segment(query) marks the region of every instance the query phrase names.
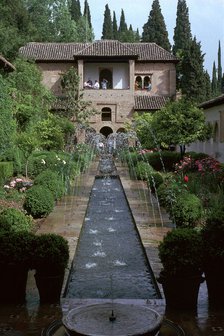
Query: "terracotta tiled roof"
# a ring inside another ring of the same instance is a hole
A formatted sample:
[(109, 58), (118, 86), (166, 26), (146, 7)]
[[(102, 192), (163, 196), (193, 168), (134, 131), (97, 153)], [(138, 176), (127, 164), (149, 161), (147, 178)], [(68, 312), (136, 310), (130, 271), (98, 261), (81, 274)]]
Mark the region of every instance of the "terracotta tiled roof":
[(134, 50), (128, 46), (116, 40), (100, 40), (92, 43), (85, 48), (81, 51), (75, 54), (75, 56), (93, 56), (108, 57), (112, 57), (119, 56), (117, 57), (124, 56), (133, 56), (138, 57), (138, 53)]
[(22, 55), (28, 58), (31, 58), (35, 60), (41, 61), (45, 60), (52, 61), (73, 61), (74, 59), (74, 54), (75, 54), (84, 49), (87, 45), (88, 44), (82, 43), (46, 43), (30, 42), (19, 50)]
[(167, 61), (171, 61), (178, 62), (178, 61), (177, 57), (172, 54), (155, 43), (123, 43), (128, 47), (133, 49), (139, 56), (138, 60), (141, 61), (162, 61), (160, 60)]
[(199, 105), (200, 108), (205, 108), (205, 109), (210, 107), (217, 106), (223, 104), (224, 104), (224, 94), (221, 95), (208, 101), (204, 102)]
[(148, 61), (177, 62), (177, 58), (167, 51), (154, 43), (123, 43), (113, 40), (99, 40), (92, 43), (45, 43), (31, 42), (20, 48), (20, 54), (21, 54), (28, 58), (32, 58), (39, 61), (47, 60), (50, 61), (65, 61), (74, 60), (74, 57), (78, 58), (87, 57), (123, 57), (138, 58), (139, 61)]
[(154, 96), (142, 95), (140, 96), (135, 96), (135, 110), (158, 110), (165, 106), (169, 99), (168, 97), (158, 96)]

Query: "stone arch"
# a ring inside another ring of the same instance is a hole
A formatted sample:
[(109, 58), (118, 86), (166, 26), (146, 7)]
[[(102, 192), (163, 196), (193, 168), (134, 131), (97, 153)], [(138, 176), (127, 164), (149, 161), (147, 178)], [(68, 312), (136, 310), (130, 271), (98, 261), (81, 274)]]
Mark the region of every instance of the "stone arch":
[(126, 132), (124, 128), (120, 127), (122, 128), (120, 128), (115, 132), (118, 133), (125, 133)]
[(108, 126), (105, 126), (100, 129), (100, 133), (104, 135), (106, 138), (112, 133), (113, 133), (113, 132), (112, 128)]
[(112, 71), (110, 69), (106, 68), (103, 69), (101, 69), (100, 72), (99, 76), (100, 86), (102, 89), (101, 85), (101, 81), (102, 83), (103, 79), (106, 79), (108, 81), (107, 86), (108, 89), (112, 89), (113, 87), (113, 80)]

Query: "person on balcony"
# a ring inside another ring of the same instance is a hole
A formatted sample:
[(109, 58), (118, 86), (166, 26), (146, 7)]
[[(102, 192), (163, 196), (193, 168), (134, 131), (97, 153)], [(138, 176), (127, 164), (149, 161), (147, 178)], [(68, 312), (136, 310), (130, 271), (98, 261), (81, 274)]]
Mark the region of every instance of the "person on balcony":
[(84, 82), (84, 88), (93, 88), (93, 84), (91, 79), (87, 79), (89, 80), (86, 82)]
[(102, 89), (107, 89), (107, 85), (108, 81), (104, 78), (101, 83)]
[(94, 89), (99, 89), (100, 87), (98, 80), (95, 80), (95, 82), (93, 86)]

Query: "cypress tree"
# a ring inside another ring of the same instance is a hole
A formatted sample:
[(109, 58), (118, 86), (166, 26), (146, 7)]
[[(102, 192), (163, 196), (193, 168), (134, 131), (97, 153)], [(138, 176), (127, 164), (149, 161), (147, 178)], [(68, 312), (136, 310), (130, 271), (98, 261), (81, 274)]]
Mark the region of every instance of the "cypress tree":
[(120, 21), (119, 30), (118, 30), (120, 35), (127, 32), (128, 31), (127, 24), (126, 24), (124, 11), (122, 8), (121, 12)]
[(162, 14), (160, 5), (159, 0), (154, 0), (152, 4), (152, 8), (149, 15), (147, 23), (145, 23), (143, 27), (142, 40), (144, 42), (152, 42), (156, 43), (163, 48), (169, 51), (170, 51), (171, 47), (168, 37), (168, 33), (166, 27), (163, 15)]
[(208, 99), (212, 98), (211, 80), (209, 74), (207, 70), (204, 72), (205, 86), (205, 100), (210, 100)]
[(176, 18), (176, 25), (174, 29), (174, 36), (173, 38), (174, 42), (173, 49), (173, 53), (176, 55), (186, 48), (192, 39), (191, 30), (189, 19), (189, 13), (188, 8), (186, 4), (186, 0), (178, 0)]
[(102, 39), (112, 39), (114, 38), (113, 31), (112, 23), (111, 14), (108, 4), (106, 4), (104, 14), (104, 18), (102, 34)]
[(218, 86), (217, 75), (217, 71), (215, 61), (213, 63), (212, 78), (212, 85), (211, 83), (212, 89), (212, 93), (213, 97), (217, 96), (218, 94)]
[(113, 35), (113, 39), (116, 40), (118, 39), (118, 29), (116, 15), (114, 10), (113, 12), (113, 20), (112, 25)]
[(71, 0), (70, 9), (71, 16), (74, 21), (77, 22), (78, 22), (78, 21), (82, 15), (81, 13), (81, 9), (80, 2), (79, 0)]
[(92, 29), (91, 17), (90, 10), (88, 2), (88, 0), (85, 0), (84, 5), (84, 10), (83, 17), (84, 15), (87, 19), (89, 27)]
[(218, 83), (217, 81), (218, 91), (222, 92), (221, 91), (222, 87), (222, 72), (221, 57), (221, 45), (219, 40), (218, 55), (218, 66), (217, 73), (218, 77), (217, 79)]
[(206, 98), (206, 94), (205, 77), (203, 65), (204, 60), (204, 56), (201, 51), (201, 46), (200, 42), (197, 42), (195, 37), (191, 42), (188, 49), (185, 52), (183, 57), (182, 64), (183, 75), (181, 79), (181, 84), (182, 92), (186, 97), (188, 99), (198, 103), (203, 102)]
[(124, 42), (129, 42), (130, 38), (130, 36), (129, 32), (125, 18), (124, 10), (122, 9), (121, 11), (120, 22), (118, 31), (119, 41)]

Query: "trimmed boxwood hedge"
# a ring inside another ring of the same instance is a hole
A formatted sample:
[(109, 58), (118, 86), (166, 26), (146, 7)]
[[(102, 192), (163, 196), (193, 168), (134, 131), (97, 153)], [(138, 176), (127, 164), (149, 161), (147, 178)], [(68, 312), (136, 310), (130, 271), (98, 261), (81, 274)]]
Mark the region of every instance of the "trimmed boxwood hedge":
[(23, 206), (27, 213), (31, 215), (35, 218), (38, 218), (45, 217), (53, 210), (54, 206), (54, 197), (52, 193), (49, 189), (45, 187), (40, 185), (35, 185), (37, 186), (34, 186), (26, 192), (26, 195)]
[(25, 231), (29, 232), (32, 230), (33, 226), (33, 222), (32, 218), (24, 213), (20, 210), (15, 208), (5, 208), (0, 214), (0, 231), (12, 232), (16, 232)]
[(64, 195), (65, 191), (64, 183), (61, 176), (60, 176), (55, 172), (49, 169), (47, 169), (39, 174), (34, 180), (34, 185), (39, 185), (47, 187), (52, 193), (54, 197), (55, 201), (59, 199)]

